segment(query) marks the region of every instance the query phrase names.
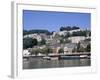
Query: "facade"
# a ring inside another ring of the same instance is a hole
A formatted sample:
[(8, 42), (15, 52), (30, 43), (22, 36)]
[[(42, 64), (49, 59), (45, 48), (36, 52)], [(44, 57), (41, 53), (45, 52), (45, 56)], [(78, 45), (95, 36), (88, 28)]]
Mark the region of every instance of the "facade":
[(25, 50), (23, 50), (23, 56), (27, 56), (31, 54), (30, 53), (27, 49)]
[(64, 46), (64, 54), (68, 54), (72, 53), (73, 48), (70, 48), (66, 46), (65, 48)]
[(81, 29), (75, 29), (77, 30), (73, 30), (67, 31), (71, 34), (74, 32), (81, 31), (85, 31)]
[(81, 41), (80, 43), (80, 47), (81, 46), (84, 48), (86, 48), (88, 44), (89, 46), (90, 42), (91, 41)]
[(81, 29), (75, 29), (77, 30), (73, 30), (67, 31), (67, 30), (56, 32), (53, 33), (53, 37), (57, 34), (61, 36), (62, 34), (64, 36), (68, 33), (72, 34), (74, 32), (81, 31), (85, 31)]
[(65, 36), (68, 32), (69, 31), (59, 31), (58, 33), (60, 36), (63, 35)]
[(82, 36), (77, 36), (73, 37), (69, 37), (68, 39), (71, 40), (72, 43), (79, 43), (81, 41), (86, 39), (86, 37)]
[(77, 44), (75, 43), (67, 43), (69, 44), (65, 44), (64, 47), (64, 54), (72, 53), (75, 48), (77, 48)]
[(30, 37), (29, 38), (37, 39), (37, 41), (41, 41), (42, 39), (42, 37), (40, 35), (36, 34), (28, 34), (30, 35), (25, 35), (24, 38)]

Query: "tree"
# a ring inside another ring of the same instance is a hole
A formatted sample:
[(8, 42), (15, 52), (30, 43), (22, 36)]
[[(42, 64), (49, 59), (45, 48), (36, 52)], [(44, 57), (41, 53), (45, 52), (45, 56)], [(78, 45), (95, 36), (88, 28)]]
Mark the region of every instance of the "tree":
[(66, 38), (71, 37), (71, 35), (68, 31), (65, 35), (61, 35), (62, 38)]
[(86, 48), (86, 51), (89, 52), (91, 51), (91, 45), (89, 43)]
[(23, 36), (29, 34), (27, 30), (23, 30)]
[(48, 54), (53, 52), (53, 50), (49, 47), (44, 48), (42, 49), (42, 53), (48, 55)]
[(37, 39), (33, 39), (33, 46), (37, 45), (38, 43)]
[(33, 29), (31, 30), (25, 30), (23, 31), (23, 35), (32, 34), (36, 33), (41, 34), (39, 33), (44, 33), (48, 35), (50, 35), (52, 33), (47, 30), (37, 29)]
[(53, 52), (52, 48), (48, 47), (48, 53), (52, 53)]
[(28, 38), (24, 38), (23, 41), (23, 49), (31, 48), (36, 45), (37, 45), (38, 41), (37, 43), (37, 39)]
[(58, 52), (59, 53), (64, 53), (64, 49), (60, 48)]
[(67, 38), (71, 36), (71, 33), (70, 35), (69, 31), (65, 37)]
[(60, 35), (59, 34), (55, 34), (54, 38), (60, 38)]
[(63, 31), (64, 29), (64, 27), (62, 27), (61, 26), (60, 31)]
[(63, 27), (63, 25), (60, 29), (60, 31), (68, 30), (67, 31), (73, 30), (80, 29), (80, 28), (76, 26), (70, 27), (72, 26)]
[(91, 36), (91, 32), (89, 32), (89, 36)]
[(72, 30), (71, 26), (67, 26), (66, 28), (65, 26), (65, 30), (69, 31)]
[(79, 52), (80, 46), (80, 41), (77, 45), (77, 52)]
[(77, 45), (77, 52), (90, 52), (91, 50), (91, 45), (89, 43), (86, 48), (81, 46), (79, 42)]
[(75, 47), (74, 47), (72, 51), (73, 53), (78, 51), (77, 50)]
[(86, 38), (87, 34), (86, 31), (76, 31), (78, 32), (74, 32), (73, 31), (72, 36), (85, 36)]
[(43, 53), (44, 54), (48, 55), (49, 53), (48, 52), (48, 48), (44, 48), (42, 49)]
[(64, 43), (70, 43), (71, 41), (72, 40), (65, 39)]
[(62, 39), (60, 39), (60, 43), (64, 43), (64, 40)]
[(43, 38), (40, 42), (40, 45), (45, 45), (46, 44), (46, 40), (44, 39)]
[(73, 25), (72, 30), (81, 29), (79, 27), (75, 26), (74, 27)]
[(79, 52), (85, 52), (85, 48), (81, 47), (80, 47), (78, 51)]
[(62, 38), (60, 39), (60, 43), (70, 43), (72, 41), (67, 39)]
[(91, 38), (88, 38), (83, 41), (91, 41)]
[(38, 55), (36, 54), (40, 53), (40, 49), (36, 48), (38, 49), (32, 49), (31, 54)]

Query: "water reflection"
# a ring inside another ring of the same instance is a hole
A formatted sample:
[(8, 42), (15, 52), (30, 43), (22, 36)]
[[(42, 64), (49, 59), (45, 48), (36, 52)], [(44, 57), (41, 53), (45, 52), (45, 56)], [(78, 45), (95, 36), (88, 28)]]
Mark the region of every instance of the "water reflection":
[(82, 66), (90, 66), (91, 64), (91, 60), (89, 59), (75, 59), (61, 60), (45, 60), (41, 58), (31, 58), (28, 60), (23, 60), (23, 69), (31, 69), (44, 68), (50, 68), (63, 67), (69, 67)]

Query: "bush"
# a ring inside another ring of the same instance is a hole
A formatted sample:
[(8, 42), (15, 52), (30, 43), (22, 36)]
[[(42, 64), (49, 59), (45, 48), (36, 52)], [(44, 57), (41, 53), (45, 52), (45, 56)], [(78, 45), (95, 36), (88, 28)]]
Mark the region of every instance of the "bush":
[(64, 49), (60, 48), (58, 52), (59, 53), (64, 53)]
[(37, 39), (28, 38), (24, 38), (23, 41), (23, 49), (31, 48), (36, 45), (37, 45), (38, 41), (37, 43)]

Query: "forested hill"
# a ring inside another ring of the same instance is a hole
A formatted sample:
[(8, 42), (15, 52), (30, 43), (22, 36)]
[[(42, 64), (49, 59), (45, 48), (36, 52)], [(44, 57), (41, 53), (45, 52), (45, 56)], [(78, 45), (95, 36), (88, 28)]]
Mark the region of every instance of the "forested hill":
[[(31, 34), (38, 33), (38, 34), (43, 33), (47, 35), (49, 35), (53, 33), (53, 31), (51, 32), (47, 30), (43, 29), (34, 29), (30, 30), (23, 30), (23, 35)], [(63, 26), (59, 28), (59, 31), (68, 31), (80, 29), (80, 27), (74, 26)]]
[(23, 30), (23, 35), (31, 34), (38, 33), (39, 34), (40, 33), (44, 33), (48, 35), (51, 33), (47, 30), (35, 29), (33, 30)]

